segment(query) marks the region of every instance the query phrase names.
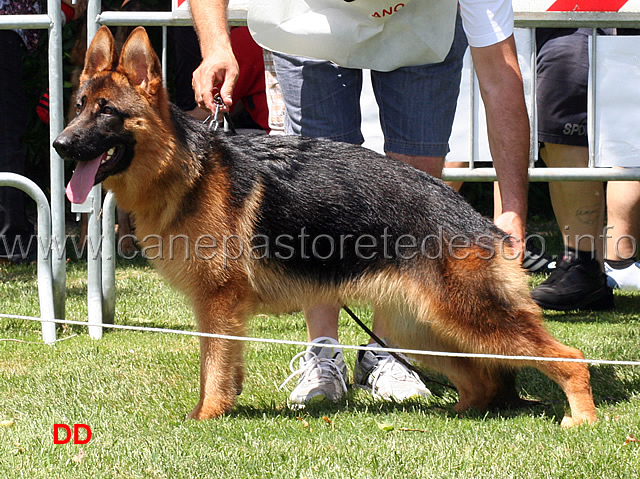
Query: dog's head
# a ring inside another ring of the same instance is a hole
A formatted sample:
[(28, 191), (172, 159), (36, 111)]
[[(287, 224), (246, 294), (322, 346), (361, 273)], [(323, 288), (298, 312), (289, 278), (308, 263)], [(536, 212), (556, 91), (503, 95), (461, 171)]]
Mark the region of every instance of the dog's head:
[(84, 69), (80, 78), (80, 86), (76, 96), (76, 116), (52, 144), (63, 159), (77, 162), (77, 166), (66, 190), (68, 199), (74, 203), (81, 203), (85, 201), (92, 187), (109, 177), (125, 172), (130, 166), (134, 157), (138, 136), (150, 131), (158, 123), (154, 118), (168, 111), (166, 93), (163, 88), (160, 63), (150, 43), (145, 30), (141, 26), (135, 29), (124, 44), (119, 59), (116, 52), (113, 36), (107, 27), (103, 26), (97, 32), (87, 51)]

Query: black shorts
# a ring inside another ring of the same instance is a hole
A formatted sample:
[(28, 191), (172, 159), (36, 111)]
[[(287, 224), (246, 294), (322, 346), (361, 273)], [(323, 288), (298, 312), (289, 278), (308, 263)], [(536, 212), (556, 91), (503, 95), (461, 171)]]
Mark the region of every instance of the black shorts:
[[(537, 86), (536, 93), (538, 124), (538, 140), (542, 142), (588, 147), (587, 132), (587, 95), (589, 64), (588, 39), (593, 30), (589, 28), (583, 29), (538, 29), (536, 33), (537, 47)], [(611, 34), (611, 29), (598, 30), (598, 34)]]

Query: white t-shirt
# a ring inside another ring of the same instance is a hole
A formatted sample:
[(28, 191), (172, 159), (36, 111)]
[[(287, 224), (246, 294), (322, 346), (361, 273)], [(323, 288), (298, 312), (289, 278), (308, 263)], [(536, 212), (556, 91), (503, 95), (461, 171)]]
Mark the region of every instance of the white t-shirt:
[(460, 0), (460, 10), (466, 35), (470, 46), (475, 47), (482, 47), (489, 46), (504, 40), (513, 34), (513, 24), (514, 20), (512, 4), (512, 0)]
[[(389, 71), (400, 67), (441, 62), (446, 56), (452, 43), (455, 29), (455, 19), (458, 9), (458, 0), (354, 0), (347, 2), (343, 0), (252, 0), (248, 12), (248, 26), (255, 41), (266, 49), (278, 52), (333, 61), (339, 65), (352, 68), (367, 68), (380, 71)], [(513, 12), (511, 0), (460, 0), (460, 9), (464, 27), (470, 46), (481, 47), (497, 43), (509, 37), (513, 32)]]

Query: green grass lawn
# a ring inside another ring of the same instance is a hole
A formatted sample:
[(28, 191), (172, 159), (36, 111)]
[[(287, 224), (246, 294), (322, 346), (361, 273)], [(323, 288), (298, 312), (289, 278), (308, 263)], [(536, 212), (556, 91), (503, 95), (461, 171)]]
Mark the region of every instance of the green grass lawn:
[[(221, 419), (198, 422), (183, 419), (199, 399), (198, 338), (178, 335), (107, 330), (102, 340), (90, 340), (85, 327), (65, 326), (58, 335), (64, 340), (51, 347), (41, 343), (38, 323), (0, 317), (0, 477), (51, 478), (443, 478), (633, 478), (640, 474), (640, 442), (625, 442), (629, 435), (640, 439), (640, 366), (592, 366), (592, 381), (600, 422), (566, 431), (559, 426), (566, 404), (558, 387), (536, 371), (526, 368), (517, 379), (522, 396), (541, 400), (544, 404), (520, 410), (469, 414), (461, 418), (451, 413), (456, 395), (433, 385), (432, 390), (440, 396), (399, 405), (373, 401), (362, 390), (351, 390), (341, 404), (315, 406), (303, 412), (290, 411), (285, 405), (288, 391), (277, 388), (289, 374), (289, 359), (301, 349), (292, 345), (246, 344), (247, 379), (234, 411)], [(587, 358), (640, 360), (640, 293), (616, 292), (616, 313), (546, 313), (547, 326), (560, 340), (583, 350)], [(117, 272), (118, 297), (116, 323), (193, 330), (193, 319), (185, 302), (142, 262), (119, 265)], [(34, 266), (0, 266), (0, 314), (39, 315)], [(250, 336), (302, 340), (306, 337), (303, 316), (299, 315), (260, 316), (251, 321)], [(83, 263), (71, 262), (68, 269), (67, 319), (86, 321), (86, 274)], [(55, 423), (90, 425), (93, 436), (87, 445), (53, 444), (53, 428)], [(340, 323), (341, 341), (350, 344), (366, 342), (365, 334), (345, 315)], [(355, 351), (346, 351), (346, 362), (352, 368)], [(370, 311), (357, 309), (362, 318), (370, 322)]]

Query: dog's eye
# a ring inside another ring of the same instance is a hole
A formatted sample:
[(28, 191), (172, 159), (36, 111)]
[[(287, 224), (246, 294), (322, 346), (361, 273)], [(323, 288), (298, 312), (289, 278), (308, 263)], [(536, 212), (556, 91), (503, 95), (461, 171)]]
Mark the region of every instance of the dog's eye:
[(102, 113), (106, 114), (107, 115), (111, 115), (115, 113), (115, 111), (112, 107), (108, 106), (104, 106), (102, 109)]
[(82, 97), (76, 104), (75, 106), (76, 116), (80, 114), (84, 107), (85, 103), (85, 97)]

